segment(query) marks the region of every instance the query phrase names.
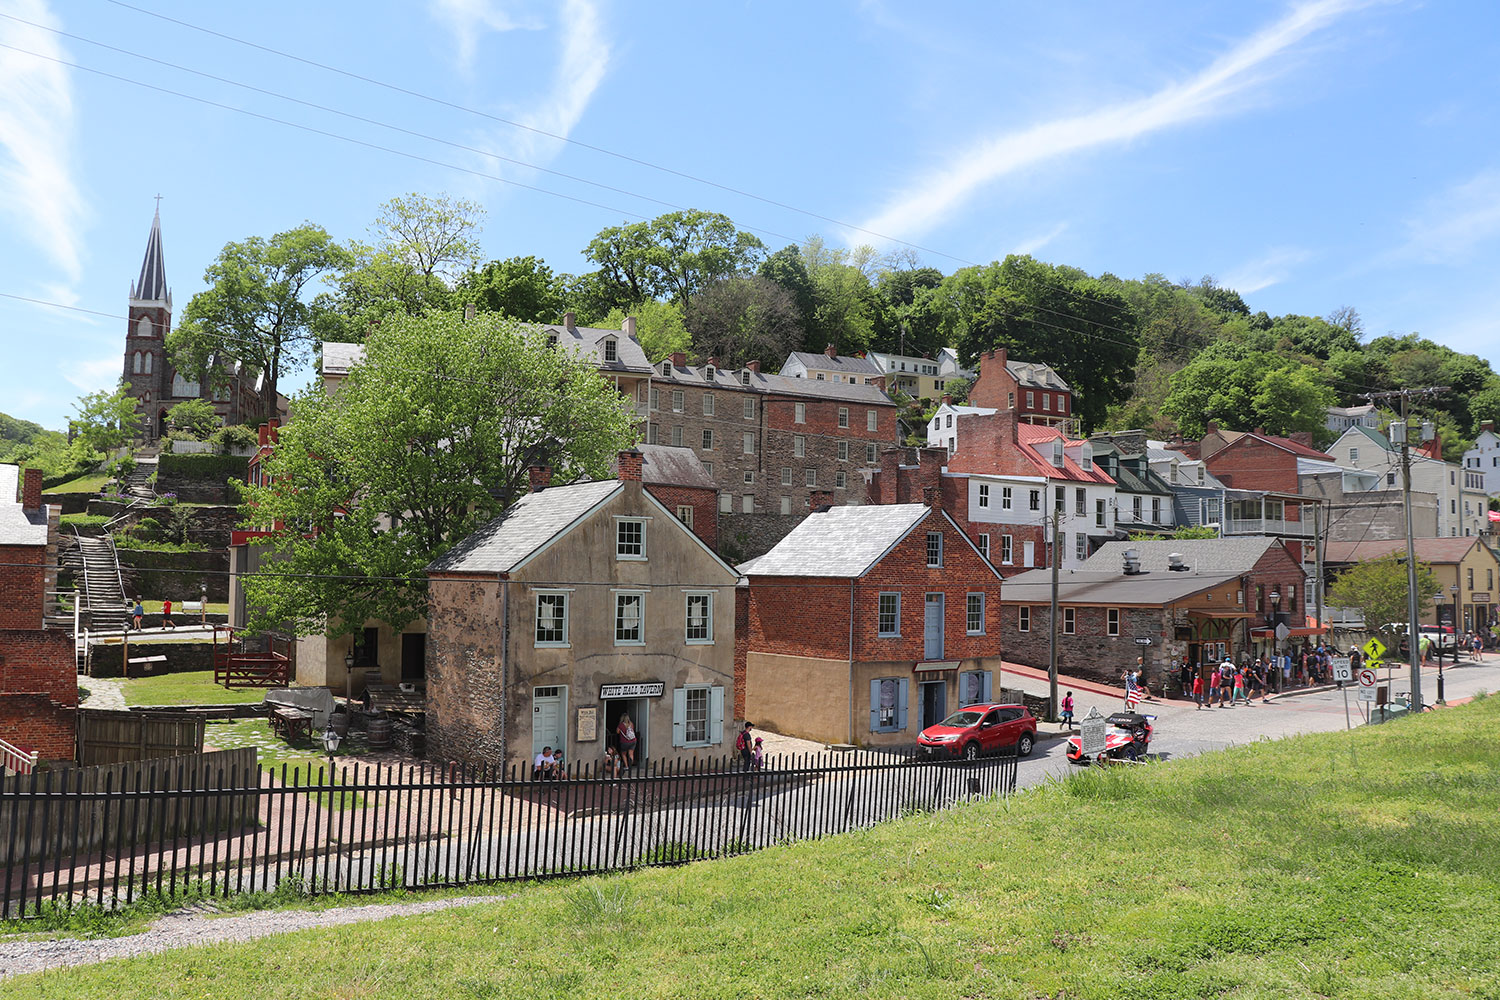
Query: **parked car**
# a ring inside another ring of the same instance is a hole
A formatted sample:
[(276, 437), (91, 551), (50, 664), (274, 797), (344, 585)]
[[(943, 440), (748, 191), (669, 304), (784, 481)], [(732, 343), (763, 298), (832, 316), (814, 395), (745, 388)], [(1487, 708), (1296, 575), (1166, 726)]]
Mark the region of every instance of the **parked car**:
[[(1135, 760), (1146, 753), (1154, 731), (1155, 716), (1141, 714), (1133, 712), (1117, 712), (1107, 718), (1105, 750), (1097, 758), (1102, 761), (1126, 759)], [(1082, 754), (1081, 735), (1075, 735), (1068, 738), (1066, 754), (1068, 761), (1077, 764), (1085, 764), (1093, 762)]]
[(982, 755), (997, 752), (1000, 748), (1014, 746), (1018, 756), (1029, 756), (1035, 744), (1037, 725), (1035, 718), (1023, 704), (976, 704), (959, 710), (942, 721), (923, 730), (917, 740), (919, 752), (928, 756), (961, 758), (972, 760)]
[[(1446, 657), (1457, 656), (1459, 638), (1453, 625), (1429, 625), (1420, 625), (1418, 630), (1421, 637), (1431, 639), (1433, 643), (1432, 652), (1434, 656), (1440, 653)], [(1399, 636), (1397, 653), (1403, 659), (1408, 659), (1410, 655), (1407, 634), (1407, 626), (1403, 623), (1392, 623), (1386, 628)]]

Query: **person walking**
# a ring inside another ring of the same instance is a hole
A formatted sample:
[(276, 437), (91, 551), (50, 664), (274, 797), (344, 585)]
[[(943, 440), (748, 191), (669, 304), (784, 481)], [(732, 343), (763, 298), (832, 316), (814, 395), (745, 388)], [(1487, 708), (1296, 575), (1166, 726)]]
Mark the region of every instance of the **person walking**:
[(1203, 707), (1203, 681), (1201, 675), (1193, 675), (1191, 694), (1197, 705), (1197, 710), (1201, 711)]
[(1219, 689), (1219, 708), (1233, 707), (1233, 701), (1231, 695), (1235, 670), (1234, 662), (1227, 654), (1220, 666)]
[(622, 713), (617, 724), (616, 730), (617, 744), (625, 767), (630, 768), (635, 767), (635, 757), (638, 741), (638, 734), (628, 713)]
[(134, 624), (135, 631), (143, 631), (144, 605), (138, 598), (134, 603), (132, 613)]
[(1060, 713), (1062, 722), (1069, 731), (1073, 728), (1074, 704), (1072, 690), (1068, 690), (1062, 700)]
[(172, 621), (171, 617), (172, 613), (172, 601), (166, 598), (163, 602), (163, 615), (162, 626), (164, 629), (175, 630), (175, 625)]
[(736, 750), (740, 757), (742, 765), (748, 770), (753, 767), (753, 744), (754, 740), (751, 723), (746, 721), (743, 728), (736, 741)]
[(1180, 688), (1183, 698), (1190, 698), (1193, 694), (1193, 683), (1195, 674), (1188, 656), (1184, 655), (1180, 666), (1179, 675)]
[(1233, 689), (1231, 699), (1231, 705), (1237, 704), (1243, 698), (1246, 704), (1249, 705), (1249, 699), (1246, 694), (1245, 681), (1245, 676), (1247, 668), (1242, 667), (1235, 670), (1233, 676)]

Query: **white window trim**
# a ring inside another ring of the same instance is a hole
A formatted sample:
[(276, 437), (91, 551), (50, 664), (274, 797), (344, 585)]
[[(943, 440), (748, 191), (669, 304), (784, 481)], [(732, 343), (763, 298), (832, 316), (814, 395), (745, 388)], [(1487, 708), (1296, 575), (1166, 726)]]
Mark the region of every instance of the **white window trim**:
[[(714, 630), (715, 596), (714, 591), (687, 591), (684, 596), (685, 624), (684, 628), (685, 644), (690, 645), (715, 645)], [(692, 598), (704, 597), (708, 598), (707, 621), (707, 638), (693, 638), (689, 636), (688, 631), (690, 624), (690, 609)]]
[[(982, 636), (986, 634), (987, 618), (987, 607), (986, 594), (982, 592), (971, 592), (966, 594), (965, 607), (965, 615), (966, 635), (973, 636)], [(969, 622), (969, 605), (971, 600), (977, 597), (979, 601), (979, 627), (977, 631), (968, 628)]]
[[(901, 638), (901, 592), (880, 592), (877, 597), (877, 638)], [(895, 597), (895, 631), (889, 632), (881, 631), (880, 616), (881, 597)]]
[[(534, 591), (534, 599), (533, 603), (534, 619), (532, 632), (534, 648), (571, 648), (570, 634), (571, 601), (568, 590), (551, 589)], [(563, 596), (562, 636), (562, 641), (537, 641), (535, 637), (540, 619), (540, 599), (544, 596)]]
[(1021, 604), (1018, 608), (1017, 631), (1023, 633), (1029, 633), (1031, 630), (1031, 610), (1029, 606)]
[[(639, 590), (613, 590), (614, 599), (612, 613), (611, 630), (614, 637), (613, 646), (645, 646), (645, 606), (646, 592)], [(621, 598), (632, 596), (640, 598), (640, 612), (638, 629), (641, 638), (634, 640), (623, 640), (619, 638), (620, 606)]]
[[(1119, 637), (1121, 633), (1121, 618), (1120, 609), (1116, 608), (1108, 608), (1106, 611), (1106, 633), (1108, 637)], [(1111, 616), (1113, 619), (1113, 624), (1111, 624)]]
[[(647, 561), (647, 556), (647, 518), (641, 517), (628, 517), (616, 515), (616, 549), (615, 558), (619, 561)], [(629, 554), (620, 552), (620, 534), (621, 526), (627, 523), (635, 523), (640, 525), (641, 539), (641, 554)]]

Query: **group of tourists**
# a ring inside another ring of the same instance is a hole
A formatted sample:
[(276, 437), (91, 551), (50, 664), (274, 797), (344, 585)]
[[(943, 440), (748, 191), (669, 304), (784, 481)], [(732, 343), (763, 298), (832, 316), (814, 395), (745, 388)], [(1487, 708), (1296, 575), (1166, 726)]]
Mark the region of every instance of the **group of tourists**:
[[(1195, 667), (1185, 655), (1180, 668), (1180, 681), (1184, 695), (1195, 701), (1200, 709), (1215, 706), (1226, 708), (1242, 703), (1248, 706), (1256, 696), (1263, 702), (1271, 695), (1294, 689), (1332, 683), (1334, 649), (1321, 645), (1305, 644), (1280, 654), (1250, 656), (1243, 652), (1238, 663), (1226, 655), (1220, 663), (1212, 666)], [(1351, 651), (1351, 661), (1357, 666), (1360, 655), (1357, 649)]]

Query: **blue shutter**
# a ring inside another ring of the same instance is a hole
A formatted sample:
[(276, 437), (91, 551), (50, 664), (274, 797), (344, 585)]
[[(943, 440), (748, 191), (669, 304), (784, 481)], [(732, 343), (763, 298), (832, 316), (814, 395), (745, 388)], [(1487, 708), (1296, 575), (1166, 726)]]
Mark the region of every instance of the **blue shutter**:
[(870, 728), (871, 732), (877, 732), (881, 730), (878, 723), (879, 699), (879, 680), (872, 680), (870, 683)]
[(723, 731), (724, 725), (724, 687), (715, 685), (711, 690), (711, 695), (709, 725), (709, 743), (716, 745), (723, 743), (724, 739)]
[(982, 697), (985, 702), (989, 702), (993, 700), (993, 671), (984, 671), (982, 674)]
[(909, 698), (909, 679), (899, 679), (897, 699), (898, 703), (897, 720), (897, 730), (903, 730), (907, 729), (907, 705)]
[(686, 690), (681, 687), (673, 690), (673, 705), (672, 746), (681, 747), (685, 745), (685, 724)]

